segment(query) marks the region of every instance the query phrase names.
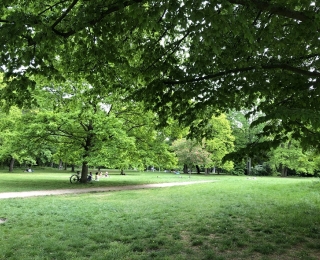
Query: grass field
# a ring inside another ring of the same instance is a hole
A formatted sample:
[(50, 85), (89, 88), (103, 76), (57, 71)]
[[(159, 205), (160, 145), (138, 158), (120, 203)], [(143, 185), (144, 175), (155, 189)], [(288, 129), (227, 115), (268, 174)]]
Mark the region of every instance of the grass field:
[[(99, 182), (93, 181), (92, 183), (82, 184), (79, 183), (75, 184), (70, 183), (69, 179), (72, 174), (70, 171), (51, 169), (38, 169), (31, 173), (26, 173), (21, 170), (17, 170), (11, 174), (6, 170), (0, 171), (0, 192), (13, 192), (37, 190), (60, 189), (73, 189), (99, 187), (120, 186), (144, 184), (156, 183), (190, 181), (207, 180), (213, 179), (212, 177), (207, 175), (187, 174), (183, 174), (177, 175), (172, 173), (156, 172), (150, 172), (126, 171), (126, 175), (120, 175), (120, 170), (108, 170), (109, 174), (108, 178), (101, 177)], [(92, 169), (93, 176), (97, 170)]]
[[(253, 179), (245, 177), (221, 176), (201, 176), (191, 175), (191, 180), (214, 180), (216, 182), (174, 187), (100, 193), (94, 193), (0, 200), (0, 218), (7, 219), (0, 227), (0, 259), (118, 259), (173, 259), (281, 259), (320, 259), (320, 179), (310, 178), (286, 178), (264, 177)], [(29, 174), (15, 173), (14, 174), (0, 173), (0, 192), (7, 191), (80, 187), (84, 188), (99, 185), (119, 185), (181, 181), (189, 180), (188, 175), (177, 175), (165, 173), (129, 173), (124, 177), (113, 171), (110, 177), (90, 185), (72, 185), (68, 183), (69, 173), (41, 172)]]

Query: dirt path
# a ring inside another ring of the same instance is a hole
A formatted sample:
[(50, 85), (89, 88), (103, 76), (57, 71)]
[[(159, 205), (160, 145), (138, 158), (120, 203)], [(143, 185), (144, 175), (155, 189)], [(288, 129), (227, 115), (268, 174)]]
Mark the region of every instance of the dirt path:
[(157, 188), (166, 187), (179, 186), (195, 184), (202, 183), (215, 182), (213, 181), (194, 181), (190, 182), (183, 182), (167, 183), (151, 184), (135, 185), (121, 186), (113, 187), (93, 188), (73, 189), (69, 189), (47, 190), (34, 191), (18, 192), (8, 192), (0, 193), (0, 199), (16, 198), (20, 198), (40, 196), (56, 195), (71, 194), (85, 193), (104, 192), (116, 191), (127, 190), (131, 190), (151, 188)]

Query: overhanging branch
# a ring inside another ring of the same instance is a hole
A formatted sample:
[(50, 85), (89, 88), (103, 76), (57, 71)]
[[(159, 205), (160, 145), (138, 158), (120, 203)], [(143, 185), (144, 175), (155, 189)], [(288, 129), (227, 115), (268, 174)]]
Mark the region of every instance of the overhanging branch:
[(256, 0), (229, 0), (229, 2), (233, 4), (237, 4), (245, 6), (252, 5), (259, 10), (266, 11), (281, 16), (298, 20), (303, 22), (313, 20), (308, 16), (302, 12), (292, 10), (282, 6), (275, 5), (270, 3), (270, 1)]
[(54, 32), (58, 33), (58, 32), (55, 28), (67, 15), (77, 3), (78, 1), (79, 0), (74, 0), (71, 4), (61, 16), (55, 21), (51, 27)]
[(99, 17), (95, 19), (88, 21), (88, 23), (81, 28), (77, 30), (71, 29), (70, 30), (66, 32), (62, 32), (55, 29), (55, 26), (62, 21), (62, 20), (73, 7), (78, 1), (79, 0), (74, 0), (73, 2), (66, 11), (51, 27), (53, 31), (57, 34), (66, 38), (74, 34), (79, 31), (80, 31), (89, 26), (93, 26), (99, 22), (103, 19), (108, 15), (121, 10), (125, 8), (134, 4), (143, 2), (145, 0), (129, 0), (125, 1), (121, 4), (117, 3), (110, 5), (106, 11), (101, 12)]
[(67, 0), (63, 0), (61, 1), (56, 3), (52, 5), (50, 5), (45, 9), (39, 13), (38, 12), (38, 16), (39, 16), (48, 11), (48, 10), (52, 10), (54, 7), (65, 2), (67, 2)]
[(274, 69), (280, 69), (290, 71), (299, 74), (307, 76), (313, 78), (320, 78), (320, 73), (317, 71), (310, 71), (299, 68), (294, 67), (286, 64), (275, 64), (271, 65), (253, 66), (242, 68), (238, 68), (219, 72), (200, 77), (194, 77), (181, 80), (168, 80), (162, 81), (165, 83), (163, 84), (172, 85), (183, 84), (187, 83), (198, 82), (206, 80), (214, 79), (219, 77), (231, 75), (231, 74), (236, 73), (247, 72), (259, 69), (271, 70)]

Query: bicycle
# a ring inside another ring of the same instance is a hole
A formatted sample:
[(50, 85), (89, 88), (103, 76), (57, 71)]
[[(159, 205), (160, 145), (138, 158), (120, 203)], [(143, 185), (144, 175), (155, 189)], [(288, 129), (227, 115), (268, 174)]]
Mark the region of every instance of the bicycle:
[(80, 171), (79, 171), (75, 174), (71, 175), (70, 179), (70, 183), (73, 183), (71, 184), (75, 183), (80, 182), (81, 178)]

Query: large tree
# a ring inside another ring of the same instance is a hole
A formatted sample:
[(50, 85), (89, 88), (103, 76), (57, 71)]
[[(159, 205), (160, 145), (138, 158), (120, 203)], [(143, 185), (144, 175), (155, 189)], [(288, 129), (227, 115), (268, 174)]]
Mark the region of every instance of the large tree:
[(84, 80), (79, 82), (68, 81), (58, 86), (52, 85), (38, 85), (34, 92), (38, 106), (25, 112), (21, 118), (22, 122), (21, 136), (31, 144), (34, 150), (38, 147), (50, 144), (55, 147), (55, 158), (66, 163), (82, 165), (81, 181), (86, 183), (88, 170), (88, 166), (96, 166), (103, 165), (108, 167), (126, 169), (130, 167), (143, 168), (147, 161), (170, 160), (174, 157), (167, 151), (169, 146), (163, 144), (164, 138), (160, 138), (155, 128), (156, 114), (149, 112), (145, 112), (141, 102), (124, 102), (124, 91), (101, 91), (97, 93), (96, 89)]
[(319, 6), (315, 0), (278, 0), (269, 1), (259, 0), (215, 0), (211, 1), (187, 0), (147, 1), (140, 0), (106, 1), (102, 0), (92, 1), (71, 0), (42, 2), (34, 0), (27, 1), (17, 0), (13, 1), (3, 0), (0, 5), (0, 23), (1, 69), (5, 72), (6, 87), (1, 90), (1, 97), (6, 99), (6, 104), (16, 103), (20, 105), (32, 103), (33, 99), (32, 92), (40, 81), (49, 79), (58, 82), (70, 77), (76, 80), (79, 76), (83, 77), (97, 89), (106, 88), (140, 89), (135, 97), (146, 101), (149, 107), (156, 111), (164, 124), (170, 115), (188, 125), (199, 124), (198, 118), (206, 124), (205, 120), (215, 113), (227, 111), (231, 108), (240, 109), (246, 106), (252, 114), (260, 110), (266, 115), (259, 118), (257, 123), (266, 122), (264, 134), (272, 136), (273, 144), (277, 145), (285, 141), (288, 132), (292, 132), (293, 137), (301, 140), (303, 144), (319, 146), (319, 77)]
[[(200, 1), (191, 6), (187, 0), (184, 5), (177, 9), (177, 22), (180, 34), (178, 38), (184, 40), (175, 56), (183, 56), (180, 60), (179, 66), (173, 65), (164, 73), (163, 78), (157, 78), (141, 91), (153, 109), (170, 114), (187, 124), (200, 123), (194, 118), (202, 118), (204, 122), (210, 118), (208, 110), (218, 113), (232, 109), (239, 110), (248, 107), (249, 114), (264, 113), (253, 124), (266, 123), (262, 134), (269, 137), (268, 143), (276, 146), (286, 140), (288, 133), (292, 132), (293, 137), (301, 140), (304, 145), (310, 145), (319, 146), (319, 85), (319, 22), (318, 7), (316, 1), (268, 1), (251, 0), (247, 1), (216, 1), (204, 2)], [(267, 147), (265, 141), (247, 151), (256, 152)], [(155, 90), (150, 95), (147, 89)]]

